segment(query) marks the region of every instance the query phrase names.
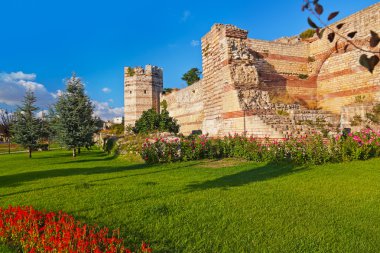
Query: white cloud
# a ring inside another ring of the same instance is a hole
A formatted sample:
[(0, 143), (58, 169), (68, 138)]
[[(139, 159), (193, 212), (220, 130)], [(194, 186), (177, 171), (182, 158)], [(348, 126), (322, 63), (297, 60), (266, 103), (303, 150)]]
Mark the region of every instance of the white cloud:
[(112, 99), (108, 99), (108, 102), (113, 103), (115, 101)]
[(181, 20), (182, 22), (186, 22), (189, 18), (191, 16), (191, 12), (189, 10), (185, 10), (182, 15)]
[(63, 93), (63, 91), (61, 90), (57, 90), (56, 93), (50, 93), (53, 97), (53, 98), (57, 99), (56, 98), (60, 97)]
[(124, 112), (124, 107), (111, 107), (108, 102), (103, 102), (95, 101), (96, 100), (92, 101), (95, 106), (94, 114), (104, 120), (109, 120), (114, 118), (115, 117), (119, 117), (123, 116)]
[(54, 95), (47, 91), (44, 85), (39, 83), (35, 82), (36, 74), (27, 74), (20, 71), (18, 72), (4, 73), (0, 73), (0, 103), (6, 104), (12, 106), (19, 105), (23, 100), (26, 91), (29, 89), (34, 92), (34, 93), (37, 98), (37, 105), (40, 107), (46, 107), (53, 103), (55, 99)]
[(190, 44), (191, 44), (192, 47), (196, 47), (200, 45), (200, 41), (198, 40), (192, 40)]
[(47, 116), (49, 112), (48, 110), (41, 110), (43, 111), (39, 111), (36, 115), (37, 118), (42, 118)]
[(107, 87), (103, 87), (105, 88), (102, 88), (102, 92), (106, 93), (110, 93), (111, 91), (111, 89)]

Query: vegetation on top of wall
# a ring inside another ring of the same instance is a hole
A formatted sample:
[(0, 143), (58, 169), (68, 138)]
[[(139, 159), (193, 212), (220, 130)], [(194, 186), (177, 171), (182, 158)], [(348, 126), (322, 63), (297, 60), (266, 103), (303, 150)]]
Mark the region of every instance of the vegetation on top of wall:
[(371, 122), (375, 124), (380, 124), (380, 103), (377, 104), (373, 107), (372, 112), (366, 114), (366, 118)]
[(315, 29), (308, 29), (306, 30), (299, 35), (299, 37), (303, 39), (312, 38), (316, 32)]
[(192, 68), (182, 76), (182, 80), (187, 81), (185, 82), (189, 85), (191, 85), (199, 81), (200, 79), (200, 75), (203, 73), (197, 68)]
[(363, 122), (363, 120), (361, 116), (359, 115), (354, 115), (351, 121), (350, 122), (351, 126), (360, 126)]
[(135, 74), (135, 72), (133, 68), (129, 67), (128, 66), (127, 71), (128, 75), (130, 76), (134, 76)]
[(287, 111), (283, 110), (278, 110), (276, 111), (277, 115), (282, 116), (289, 116), (289, 113)]
[(309, 63), (317, 61), (316, 60), (314, 56), (313, 56), (308, 56), (308, 61)]
[(357, 95), (359, 96), (355, 96), (355, 103), (363, 103), (365, 99), (365, 96)]
[(175, 88), (164, 88), (162, 93), (163, 95), (167, 95), (177, 91), (181, 89)]
[(308, 78), (309, 76), (306, 74), (299, 74), (298, 77), (299, 79), (303, 79), (303, 80)]

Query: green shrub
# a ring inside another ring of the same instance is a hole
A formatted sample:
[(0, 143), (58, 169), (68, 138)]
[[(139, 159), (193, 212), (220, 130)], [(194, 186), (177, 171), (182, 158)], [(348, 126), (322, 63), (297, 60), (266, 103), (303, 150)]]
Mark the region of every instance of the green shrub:
[(316, 32), (315, 29), (308, 29), (306, 30), (299, 35), (300, 38), (305, 39), (313, 37)]
[(278, 110), (276, 111), (277, 115), (284, 116), (289, 116), (289, 113), (287, 111), (283, 110)]
[(109, 154), (113, 154), (113, 155), (117, 154), (118, 150), (117, 143), (117, 139), (115, 138), (110, 137), (110, 138), (105, 139), (104, 143), (103, 150)]
[(177, 123), (177, 120), (169, 116), (169, 112), (167, 110), (167, 104), (165, 100), (161, 103), (163, 108), (159, 114), (155, 109), (150, 109), (143, 112), (139, 120), (137, 120), (133, 129), (133, 132), (139, 134), (145, 134), (155, 132), (163, 132), (178, 133), (180, 127)]
[(298, 77), (300, 79), (307, 79), (309, 76), (306, 74), (299, 74)]

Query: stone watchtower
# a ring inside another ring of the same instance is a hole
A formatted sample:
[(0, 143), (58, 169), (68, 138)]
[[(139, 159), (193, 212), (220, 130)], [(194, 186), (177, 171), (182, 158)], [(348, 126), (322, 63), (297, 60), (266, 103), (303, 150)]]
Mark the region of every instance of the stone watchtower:
[(127, 67), (124, 68), (124, 112), (125, 126), (129, 125), (133, 126), (135, 125), (135, 121), (139, 119), (143, 112), (153, 108), (159, 113), (160, 107), (160, 95), (163, 89), (163, 72), (161, 68), (154, 66), (146, 65), (145, 69), (141, 67), (137, 67), (133, 68)]

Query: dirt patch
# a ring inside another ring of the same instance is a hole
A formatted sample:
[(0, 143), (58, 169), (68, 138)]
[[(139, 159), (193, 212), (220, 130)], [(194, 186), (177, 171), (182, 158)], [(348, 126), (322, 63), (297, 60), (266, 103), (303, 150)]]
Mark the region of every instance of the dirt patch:
[(204, 168), (223, 168), (237, 166), (247, 162), (247, 161), (243, 159), (233, 158), (225, 158), (227, 159), (213, 160), (206, 160), (202, 161), (199, 167)]

